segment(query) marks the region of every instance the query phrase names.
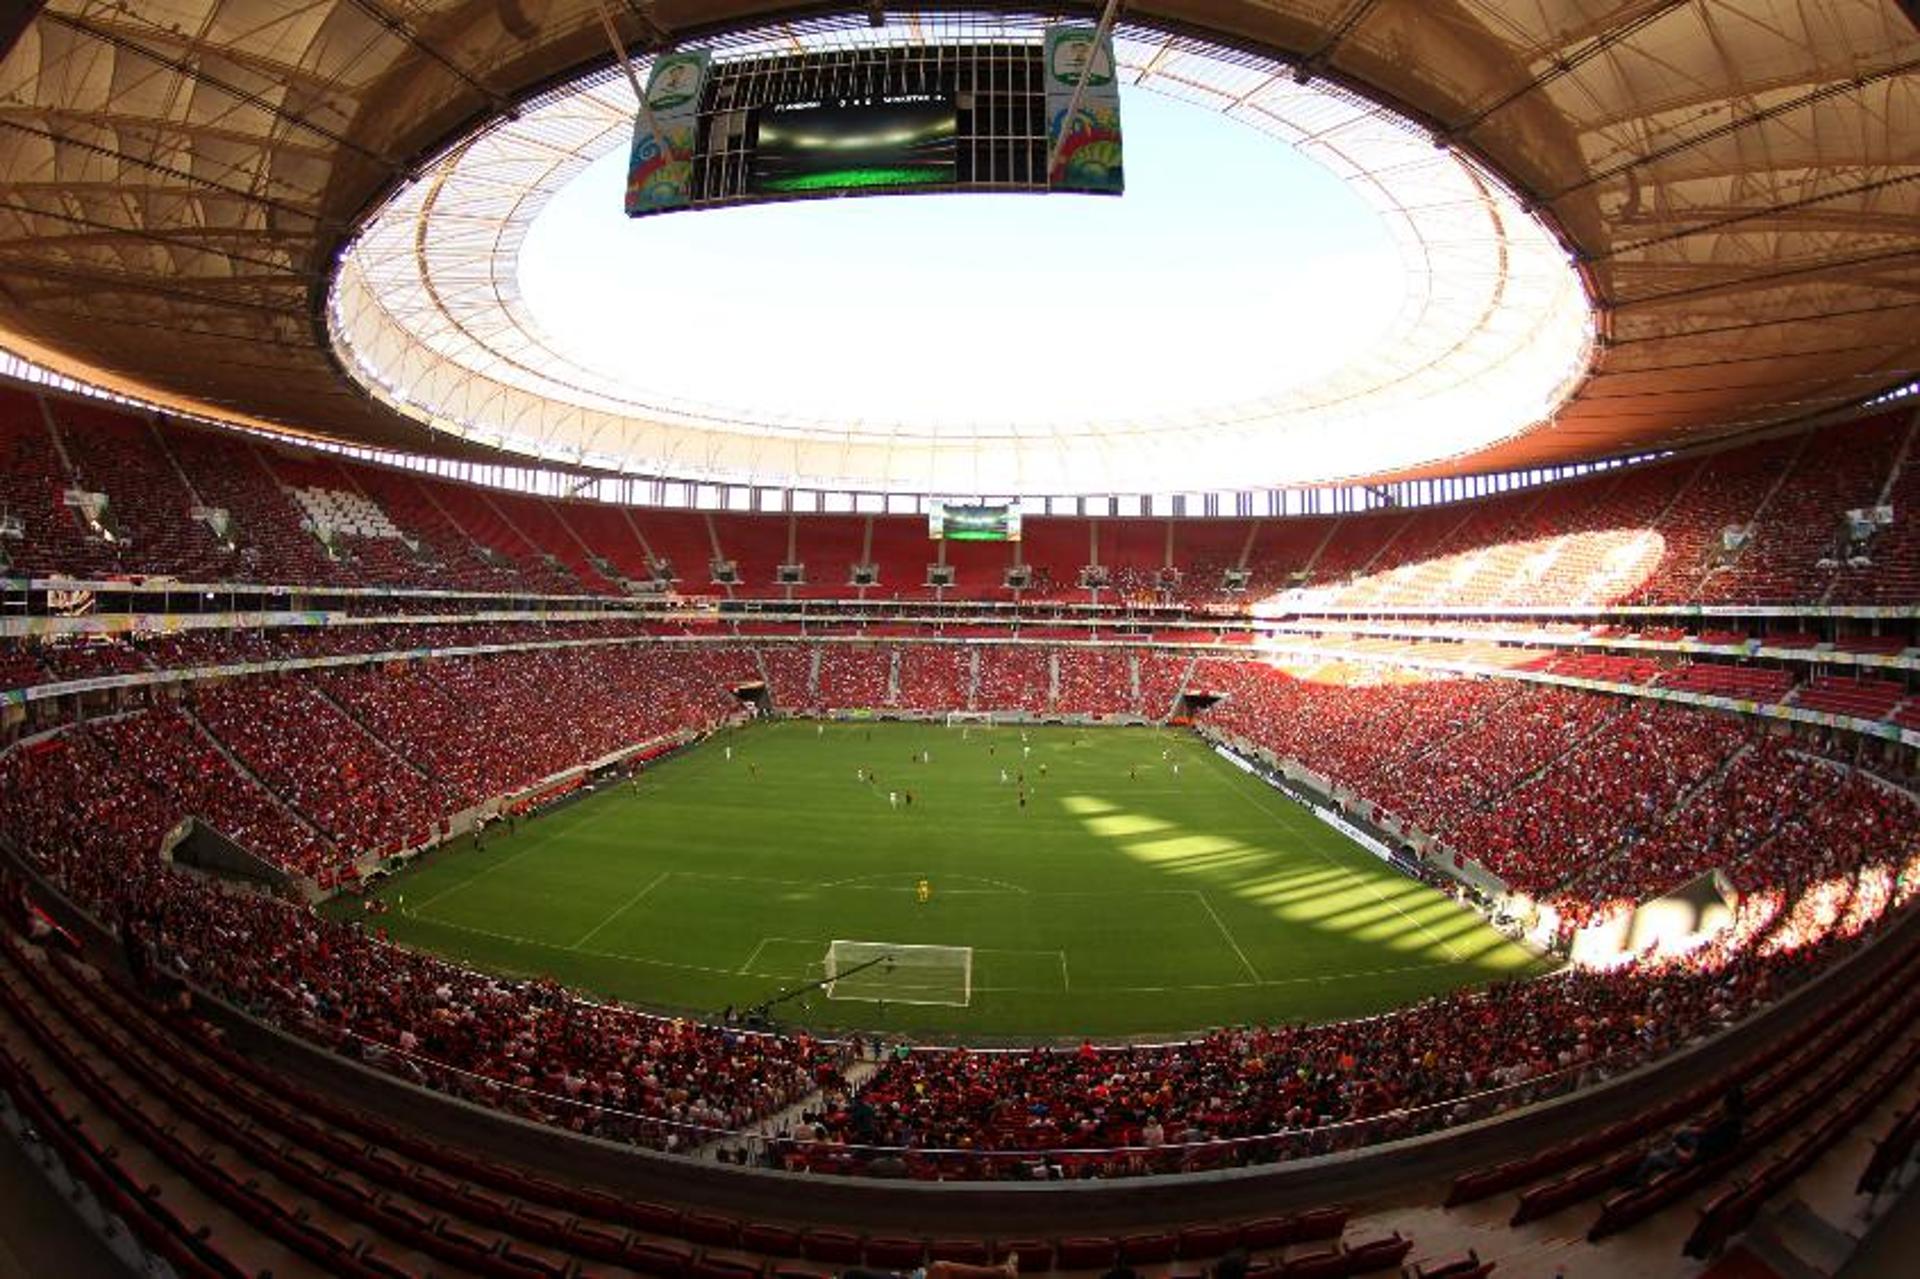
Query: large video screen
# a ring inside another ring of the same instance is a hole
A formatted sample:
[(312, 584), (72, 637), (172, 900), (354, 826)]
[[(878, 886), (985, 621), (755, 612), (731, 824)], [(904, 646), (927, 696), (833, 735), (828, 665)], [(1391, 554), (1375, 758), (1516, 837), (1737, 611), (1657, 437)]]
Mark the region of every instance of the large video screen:
[(800, 195), (954, 183), (956, 175), (958, 115), (950, 101), (898, 102), (763, 108), (757, 112), (749, 188), (754, 194)]
[(1022, 540), (1022, 521), (1018, 504), (960, 504), (935, 501), (929, 503), (929, 537), (934, 540), (973, 541), (1001, 541), (1016, 542)]

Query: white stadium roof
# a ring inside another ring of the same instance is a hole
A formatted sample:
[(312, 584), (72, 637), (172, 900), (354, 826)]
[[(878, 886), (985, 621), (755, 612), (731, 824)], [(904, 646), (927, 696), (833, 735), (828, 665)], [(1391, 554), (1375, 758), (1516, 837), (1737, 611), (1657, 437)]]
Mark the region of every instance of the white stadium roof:
[[(1298, 83), (1284, 62), (1125, 27), (1116, 47), (1123, 83), (1214, 111), (1326, 167), (1380, 219), (1398, 259), (1399, 303), (1386, 332), (1307, 384), (1286, 385), (1284, 352), (1272, 354), (1273, 385), (1234, 401), (1177, 364), (1149, 371), (1179, 389), (1179, 402), (1144, 414), (1116, 405), (1091, 414), (1074, 402), (1073, 383), (1125, 375), (1083, 350), (1071, 307), (1050, 308), (1038, 330), (1023, 333), (1029, 356), (1061, 357), (1062, 401), (1048, 411), (1011, 401), (992, 415), (950, 416), (939, 394), (904, 394), (855, 414), (835, 363), (814, 361), (814, 377), (828, 382), (808, 413), (793, 410), (794, 386), (753, 376), (754, 347), (805, 326), (813, 301), (770, 284), (754, 298), (759, 325), (690, 322), (688, 301), (673, 290), (628, 300), (630, 359), (599, 358), (541, 323), (522, 290), (522, 247), (553, 197), (599, 159), (627, 151), (638, 106), (624, 74), (598, 71), (458, 140), (376, 212), (342, 258), (330, 310), (331, 333), (349, 371), (380, 399), (442, 432), (568, 464), (741, 483), (917, 492), (1094, 493), (1209, 487), (1225, 474), (1250, 487), (1345, 480), (1462, 456), (1541, 424), (1584, 376), (1593, 344), (1592, 315), (1568, 253), (1495, 177), (1393, 112), (1322, 82)], [(860, 17), (737, 34), (722, 58), (891, 44), (1038, 40), (1039, 22), (1019, 16), (929, 16), (876, 29)], [(1032, 292), (1055, 299), (1080, 287), (1098, 300), (1129, 292), (1130, 263), (1074, 251), (1069, 211), (1051, 277)], [(871, 311), (873, 328), (938, 333), (947, 300), (900, 262), (901, 285)], [(663, 388), (678, 365), (674, 350), (722, 347), (743, 373), (699, 398)], [(1205, 283), (1227, 312), (1236, 263), (1212, 263)], [(645, 258), (659, 219), (638, 223), (618, 245)], [(1333, 302), (1309, 294), (1279, 304), (1308, 312)], [(616, 195), (607, 201), (606, 220), (621, 223)], [(1209, 196), (1233, 198), (1232, 175)], [(907, 215), (915, 201), (881, 197)], [(880, 335), (847, 334), (843, 342), (879, 341)], [(1010, 343), (986, 342), (1005, 361)]]

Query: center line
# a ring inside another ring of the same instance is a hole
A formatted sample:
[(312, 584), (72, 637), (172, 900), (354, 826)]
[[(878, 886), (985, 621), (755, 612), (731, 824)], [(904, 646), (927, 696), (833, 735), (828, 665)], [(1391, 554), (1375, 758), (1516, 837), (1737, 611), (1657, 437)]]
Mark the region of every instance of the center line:
[(571, 950), (582, 947), (610, 923), (636, 904), (662, 883), (673, 872), (663, 871), (653, 880), (646, 885), (581, 938), (572, 945)]

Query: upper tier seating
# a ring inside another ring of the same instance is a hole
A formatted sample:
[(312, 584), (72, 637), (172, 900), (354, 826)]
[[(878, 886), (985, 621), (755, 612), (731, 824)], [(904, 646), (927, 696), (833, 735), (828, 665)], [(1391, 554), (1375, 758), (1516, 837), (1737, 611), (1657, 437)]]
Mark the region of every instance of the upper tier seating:
[(1907, 690), (1903, 684), (1892, 680), (1867, 678), (1817, 677), (1796, 691), (1791, 704), (1803, 709), (1875, 720), (1886, 718), (1905, 697)]
[(425, 842), (450, 808), (446, 794), (343, 712), (312, 683), (299, 679), (257, 679), (194, 687), (191, 697), (194, 712), (255, 777), (338, 843), (357, 850), (387, 854)]
[[(1893, 411), (1816, 431), (1441, 507), (1284, 519), (1182, 519), (1027, 515), (1021, 544), (931, 543), (919, 516), (629, 510), (501, 492), (147, 419), (113, 406), (7, 390), (0, 402), (0, 514), (20, 519), (23, 537), (0, 537), (0, 549), (16, 568), (42, 574), (157, 573), (275, 583), (617, 595), (665, 562), (682, 593), (750, 598), (1009, 599), (1005, 571), (1019, 562), (1033, 574), (1024, 600), (1092, 602), (1081, 571), (1098, 564), (1109, 584), (1097, 597), (1106, 604), (1223, 604), (1281, 596), (1308, 608), (1363, 609), (1696, 603), (1869, 603), (1920, 599), (1919, 451), (1908, 448), (1912, 415)], [(105, 492), (118, 540), (108, 542), (62, 501), (68, 488)], [(1884, 495), (1895, 516), (1861, 545), (1847, 542), (1844, 512), (1878, 505)], [(230, 513), (232, 550), (191, 517), (196, 504)], [(340, 532), (332, 555), (301, 523), (315, 515)], [(1245, 568), (1251, 580), (1243, 598), (1221, 590), (1225, 569)], [(954, 587), (935, 592), (926, 570), (940, 558), (954, 571)], [(804, 584), (779, 584), (777, 566), (804, 564)], [(857, 563), (878, 567), (874, 587), (850, 584)], [(713, 561), (733, 561), (739, 580), (716, 583)]]

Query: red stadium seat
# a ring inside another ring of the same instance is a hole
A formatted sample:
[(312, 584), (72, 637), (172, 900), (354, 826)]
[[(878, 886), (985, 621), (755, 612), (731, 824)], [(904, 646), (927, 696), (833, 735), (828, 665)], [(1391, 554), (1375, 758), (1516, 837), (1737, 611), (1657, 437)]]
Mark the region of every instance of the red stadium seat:
[(862, 1241), (860, 1236), (837, 1230), (809, 1230), (803, 1234), (801, 1242), (802, 1255), (808, 1260), (826, 1262), (844, 1266), (858, 1266), (862, 1260)]

